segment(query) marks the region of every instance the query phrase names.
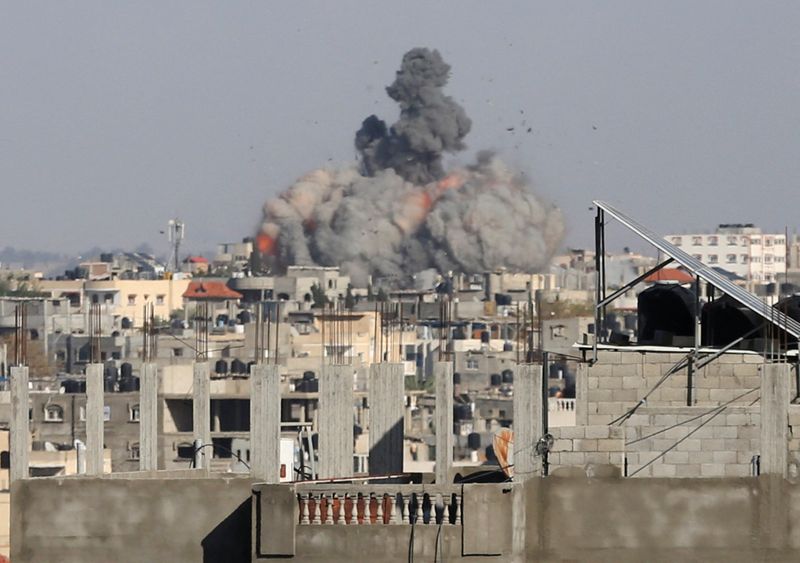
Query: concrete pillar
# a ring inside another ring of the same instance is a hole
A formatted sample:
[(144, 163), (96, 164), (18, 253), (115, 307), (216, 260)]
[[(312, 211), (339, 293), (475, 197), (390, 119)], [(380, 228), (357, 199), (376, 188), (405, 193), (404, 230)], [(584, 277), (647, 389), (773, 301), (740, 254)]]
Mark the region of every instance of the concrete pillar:
[(29, 375), (27, 366), (11, 367), (10, 373), (11, 393), (10, 457), (10, 478), (11, 482), (28, 477), (29, 473), (28, 465), (30, 446), (29, 413)]
[[(202, 445), (211, 444), (210, 417), (210, 362), (195, 362), (193, 366), (193, 441), (200, 440)], [(214, 451), (210, 445), (202, 448), (198, 458), (201, 463), (198, 467), (208, 468)]]
[(88, 475), (99, 475), (103, 473), (104, 431), (104, 397), (103, 364), (89, 364), (86, 368), (86, 392), (87, 396), (86, 409), (86, 466)]
[(789, 364), (764, 364), (761, 369), (761, 443), (760, 466), (761, 474), (774, 475), (785, 477), (787, 473), (788, 425), (788, 410), (791, 372)]
[(434, 366), (435, 388), (435, 410), (436, 446), (435, 477), (437, 485), (449, 483), (450, 473), (453, 463), (453, 449), (454, 445), (453, 424), (453, 409), (454, 405), (453, 394), (453, 367), (451, 362), (436, 362)]
[(588, 385), (589, 373), (591, 368), (588, 363), (578, 363), (576, 374), (576, 394), (575, 407), (576, 425), (588, 425), (588, 399), (589, 392)]
[(536, 455), (536, 445), (540, 438), (544, 435), (542, 409), (545, 408), (542, 387), (542, 369), (540, 364), (522, 364), (515, 369), (514, 382), (513, 411), (514, 453), (513, 457), (514, 471), (514, 481), (521, 481), (541, 474), (542, 466), (542, 458)]
[(353, 384), (352, 367), (347, 365), (325, 365), (321, 371), (319, 385), (319, 403), (318, 422), (319, 444), (319, 478), (348, 477), (353, 474)]
[[(276, 484), (280, 482), (280, 459), (281, 411), (280, 378), (279, 365), (258, 364), (251, 367), (250, 378), (251, 389), (250, 408), (250, 426), (251, 474), (253, 478), (261, 480), (269, 484)], [(293, 467), (286, 467), (287, 475), (292, 478)]]
[(374, 475), (403, 473), (403, 448), (405, 397), (404, 388), (404, 368), (402, 364), (392, 363), (381, 363), (370, 366), (368, 386), (369, 402), (369, 438), (370, 442), (369, 457), (369, 474)]
[(156, 364), (147, 363), (141, 366), (139, 417), (140, 417), (140, 454), (139, 467), (141, 471), (154, 471), (158, 469), (158, 409), (157, 404), (158, 382), (158, 373)]

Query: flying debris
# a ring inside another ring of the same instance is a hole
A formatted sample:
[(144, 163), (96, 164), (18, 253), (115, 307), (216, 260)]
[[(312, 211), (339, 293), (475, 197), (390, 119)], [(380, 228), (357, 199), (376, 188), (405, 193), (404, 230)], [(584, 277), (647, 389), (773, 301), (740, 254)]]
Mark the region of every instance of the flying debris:
[(359, 284), (374, 276), (400, 279), (430, 268), (476, 273), (503, 267), (518, 271), (533, 272), (545, 267), (565, 232), (561, 211), (536, 196), (521, 174), (511, 169), (489, 151), (479, 152), (473, 164), (445, 171), (442, 156), (462, 150), (472, 123), (463, 108), (443, 91), (451, 70), (437, 51), (418, 47), (406, 53), (393, 83), (385, 91), (400, 107), (400, 118), (390, 126), (373, 114), (365, 119), (355, 136), (355, 145), (360, 157), (356, 163), (311, 171), (264, 206), (263, 219), (256, 241), (263, 264), (278, 271), (290, 265), (338, 265)]

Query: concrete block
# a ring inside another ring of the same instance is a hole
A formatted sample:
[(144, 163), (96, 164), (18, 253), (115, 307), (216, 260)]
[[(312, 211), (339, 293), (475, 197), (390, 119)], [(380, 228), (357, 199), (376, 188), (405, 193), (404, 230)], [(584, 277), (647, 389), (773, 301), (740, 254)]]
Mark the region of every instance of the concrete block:
[(591, 369), (596, 371), (596, 369), (601, 370), (604, 368), (610, 368), (609, 364), (620, 364), (622, 360), (622, 352), (600, 350), (602, 351), (598, 351), (598, 363), (594, 365)]
[(727, 402), (731, 400), (735, 397), (735, 393), (733, 389), (710, 389), (710, 400), (713, 402), (717, 402), (721, 404)]
[(730, 439), (738, 437), (737, 432), (737, 426), (713, 426), (713, 437), (720, 439)]
[(734, 413), (736, 414), (726, 414), (726, 424), (729, 426), (741, 426), (745, 425), (749, 423), (749, 419), (748, 415), (744, 414)]
[(609, 453), (605, 452), (586, 452), (584, 455), (584, 462), (587, 464), (609, 464), (610, 462)]
[(743, 354), (742, 357), (742, 363), (747, 364), (753, 364), (760, 367), (764, 362), (764, 357), (759, 354)]
[(677, 450), (680, 451), (693, 452), (702, 450), (702, 441), (698, 439), (688, 438), (682, 442), (677, 446)]
[(744, 439), (739, 438), (735, 439), (724, 439), (724, 447), (720, 449), (734, 451), (749, 451), (751, 445), (749, 439)]
[(723, 477), (725, 474), (725, 468), (724, 464), (714, 463), (709, 464), (705, 463), (701, 465), (701, 477)]
[(588, 377), (587, 380), (587, 386), (590, 390), (599, 388), (599, 378), (597, 377)]
[(563, 439), (559, 439), (554, 441), (553, 446), (553, 451), (564, 452), (569, 452), (574, 451), (573, 444), (573, 440)]
[(695, 426), (692, 435), (693, 438), (702, 439), (713, 439), (714, 437), (713, 431), (714, 427), (710, 424), (697, 428)]
[(668, 402), (677, 405), (684, 405), (686, 400), (686, 391), (684, 386), (680, 386), (673, 388), (662, 388), (655, 392), (659, 395), (655, 402)]
[(609, 437), (620, 440), (624, 440), (624, 428), (620, 426), (609, 426)]
[(615, 376), (611, 376), (601, 379), (600, 384), (600, 388), (611, 389), (622, 389), (622, 378)]
[(701, 449), (704, 451), (710, 451), (714, 452), (721, 451), (725, 449), (725, 439), (715, 439), (705, 439), (701, 440)]
[(598, 440), (597, 445), (597, 450), (601, 452), (618, 452), (624, 450), (624, 444), (622, 440), (609, 438), (604, 440)]
[(593, 425), (585, 427), (585, 437), (591, 439), (603, 439), (608, 438), (610, 434), (610, 428), (606, 425)]
[(598, 414), (611, 415), (615, 417), (620, 415), (626, 411), (628, 407), (625, 403), (613, 402), (603, 402), (597, 404), (597, 410)]
[(690, 452), (690, 463), (697, 463), (701, 464), (706, 463), (713, 463), (713, 452), (709, 451), (700, 451), (696, 452)]
[(624, 402), (634, 404), (639, 401), (639, 391), (636, 389), (623, 389), (619, 390), (611, 390), (613, 401), (620, 402)]
[(733, 365), (733, 375), (737, 377), (750, 377), (758, 375), (758, 371), (759, 365), (754, 364), (750, 363), (742, 363), (744, 364)]
[(592, 414), (590, 413), (587, 418), (588, 425), (599, 425), (608, 424), (615, 417), (605, 414)]
[(597, 404), (598, 403), (611, 401), (613, 398), (612, 390), (608, 389), (595, 389), (589, 391), (588, 396), (588, 402)]
[(653, 477), (676, 477), (676, 466), (671, 464), (659, 463), (658, 462), (652, 465), (652, 473)]
[(673, 447), (677, 441), (659, 437), (652, 439), (652, 450), (656, 452), (661, 452)]
[(676, 426), (678, 427), (671, 428), (667, 430), (663, 433), (663, 436), (668, 439), (676, 439), (684, 438), (688, 433), (690, 429), (686, 426)]
[(618, 466), (622, 466), (623, 464), (624, 456), (623, 452), (608, 452), (609, 463)]
[(729, 451), (714, 451), (712, 455), (713, 455), (713, 463), (728, 464), (737, 464), (737, 452)]
[(746, 477), (750, 476), (750, 468), (749, 464), (726, 464), (724, 470), (726, 477)]
[(669, 414), (656, 414), (653, 418), (653, 425), (659, 427), (663, 427), (675, 425), (678, 421), (677, 415)]
[(592, 439), (577, 439), (572, 442), (574, 451), (587, 452), (593, 452), (598, 451), (598, 440)]
[(689, 463), (689, 452), (685, 452), (673, 450), (664, 455), (664, 463), (669, 464), (685, 464)]
[(556, 430), (558, 433), (558, 437), (564, 439), (579, 439), (585, 437), (585, 426), (574, 426), (570, 427), (568, 426), (566, 427), (555, 427), (550, 429), (550, 433), (556, 437)]
[(622, 364), (618, 364), (613, 366), (612, 373), (614, 377), (623, 378), (636, 377), (636, 379), (641, 379), (639, 372), (639, 368), (640, 364), (628, 363), (624, 363)]
[(642, 374), (646, 379), (655, 378), (659, 378), (663, 375), (664, 371), (664, 367), (662, 364), (646, 363), (643, 367)]
[(562, 465), (572, 466), (576, 466), (585, 465), (585, 454), (581, 452), (561, 452), (560, 460)]
[(652, 425), (652, 423), (650, 415), (636, 413), (629, 417), (625, 423), (627, 427), (628, 426), (636, 427), (639, 426), (648, 426)]
[(683, 478), (695, 478), (701, 476), (701, 464), (683, 464), (676, 466), (676, 477)]

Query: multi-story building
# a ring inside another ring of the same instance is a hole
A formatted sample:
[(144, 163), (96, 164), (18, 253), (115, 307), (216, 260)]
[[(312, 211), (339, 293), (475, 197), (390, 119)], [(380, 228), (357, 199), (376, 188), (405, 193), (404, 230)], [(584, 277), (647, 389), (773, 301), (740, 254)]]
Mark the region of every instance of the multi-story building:
[(714, 233), (669, 234), (664, 238), (711, 267), (719, 267), (742, 278), (748, 287), (781, 281), (780, 277), (786, 273), (786, 260), (787, 250), (785, 233), (776, 234), (764, 233), (752, 224), (720, 224)]

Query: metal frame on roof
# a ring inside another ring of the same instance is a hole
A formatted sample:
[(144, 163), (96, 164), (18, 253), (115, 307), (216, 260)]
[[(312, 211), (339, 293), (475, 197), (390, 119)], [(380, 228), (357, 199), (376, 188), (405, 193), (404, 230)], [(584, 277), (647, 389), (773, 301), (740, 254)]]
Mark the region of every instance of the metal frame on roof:
[[(669, 257), (669, 259), (656, 266), (656, 271), (673, 261), (678, 262), (695, 276), (696, 296), (699, 301), (699, 282), (702, 280), (726, 294), (739, 303), (764, 319), (765, 323), (769, 323), (779, 328), (800, 341), (800, 323), (779, 310), (769, 305), (751, 293), (734, 284), (724, 276), (637, 222), (609, 204), (602, 201), (593, 201), (598, 210), (595, 222), (596, 244), (596, 288), (595, 343), (598, 339), (599, 327), (606, 307), (610, 301), (641, 280), (638, 278), (610, 296), (606, 298), (605, 277), (605, 240), (604, 231), (607, 214), (616, 220)], [(699, 316), (701, 311), (696, 307), (696, 323), (698, 328), (695, 340), (696, 348), (700, 346)]]

